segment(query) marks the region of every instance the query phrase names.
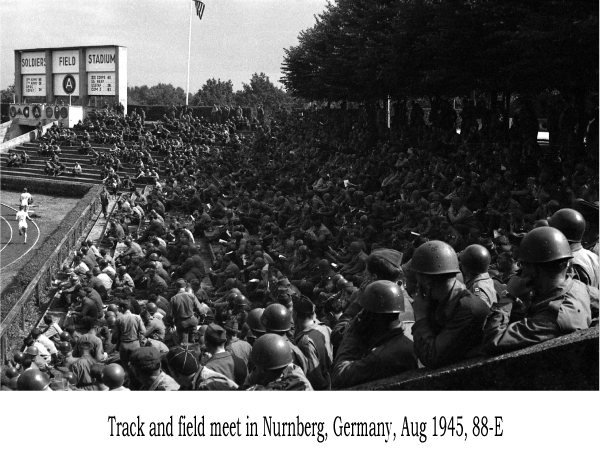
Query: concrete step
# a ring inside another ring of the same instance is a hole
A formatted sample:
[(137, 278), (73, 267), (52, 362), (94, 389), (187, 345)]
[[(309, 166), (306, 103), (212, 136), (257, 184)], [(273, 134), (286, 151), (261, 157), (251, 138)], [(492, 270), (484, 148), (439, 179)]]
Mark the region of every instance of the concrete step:
[(44, 174), (37, 171), (32, 171), (21, 168), (16, 169), (3, 167), (2, 170), (2, 175), (6, 177), (7, 176), (24, 177), (37, 178), (37, 179), (46, 177), (50, 179), (55, 180), (82, 183), (100, 184), (102, 183), (99, 177), (96, 179), (85, 176), (74, 177), (70, 174), (53, 177), (49, 177)]
[[(81, 165), (83, 169), (100, 173), (103, 167), (94, 164), (90, 164), (89, 157), (73, 159), (63, 158), (61, 156), (61, 162), (69, 168), (74, 166), (77, 161)], [(47, 158), (35, 157), (31, 157), (27, 165), (21, 167), (31, 167), (44, 169)], [(129, 175), (136, 174), (137, 169), (132, 166), (123, 166), (120, 172)], [(5, 164), (8, 160), (8, 155), (0, 155), (0, 164)]]

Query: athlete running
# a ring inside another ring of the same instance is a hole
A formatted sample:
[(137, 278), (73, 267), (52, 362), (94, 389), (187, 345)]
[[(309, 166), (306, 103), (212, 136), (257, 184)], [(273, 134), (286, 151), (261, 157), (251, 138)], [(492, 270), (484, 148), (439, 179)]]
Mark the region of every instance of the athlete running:
[(27, 242), (27, 227), (28, 229), (27, 219), (31, 220), (28, 214), (25, 206), (21, 205), (18, 212), (16, 214), (16, 220), (18, 221), (19, 235), (24, 235), (24, 244), (28, 243)]

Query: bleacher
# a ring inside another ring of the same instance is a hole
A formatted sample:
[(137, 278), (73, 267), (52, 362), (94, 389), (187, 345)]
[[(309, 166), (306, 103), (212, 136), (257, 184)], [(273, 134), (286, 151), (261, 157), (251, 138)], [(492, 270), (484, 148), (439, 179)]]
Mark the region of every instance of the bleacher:
[[(43, 178), (48, 177), (54, 180), (66, 180), (66, 181), (96, 184), (102, 183), (100, 176), (102, 166), (94, 165), (90, 163), (94, 155), (83, 155), (78, 152), (79, 146), (61, 146), (60, 160), (67, 168), (67, 172), (61, 175), (49, 177), (44, 171), (46, 161), (48, 157), (38, 155), (39, 146), (40, 142), (36, 140), (32, 142), (21, 145), (5, 153), (0, 154), (0, 166), (3, 175), (10, 176)], [(23, 150), (30, 156), (29, 163), (17, 168), (6, 166), (7, 161), (10, 154), (15, 153), (20, 154)], [(122, 164), (122, 170), (118, 172), (120, 176), (129, 175), (134, 178), (136, 174), (136, 170), (133, 164)], [(91, 143), (92, 148), (98, 152), (105, 152), (110, 150), (110, 146), (106, 145)], [(82, 168), (82, 174), (78, 176), (74, 176), (70, 171), (78, 161)], [(154, 156), (161, 166), (163, 165), (163, 160)], [(129, 147), (131, 148), (132, 142), (124, 142)], [(142, 185), (140, 182), (135, 184)]]

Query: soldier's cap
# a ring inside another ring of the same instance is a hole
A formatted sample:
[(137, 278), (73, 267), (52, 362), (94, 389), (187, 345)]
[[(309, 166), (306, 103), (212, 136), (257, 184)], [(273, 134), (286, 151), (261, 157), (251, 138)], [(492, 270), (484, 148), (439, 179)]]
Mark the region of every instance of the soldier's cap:
[(177, 346), (170, 349), (166, 358), (169, 366), (178, 373), (184, 376), (189, 376), (196, 373), (199, 370), (200, 366), (194, 355), (187, 350), (179, 346)]
[(185, 281), (186, 280), (181, 278), (176, 281), (177, 288), (186, 288), (187, 286), (187, 282)]
[(392, 249), (385, 248), (381, 249), (377, 249), (373, 251), (370, 256), (375, 257), (382, 258), (393, 266), (397, 268), (401, 268), (403, 254), (399, 251)]
[(284, 277), (283, 277), (278, 280), (278, 285), (281, 286), (287, 286), (291, 285), (291, 284), (288, 278)]
[(292, 298), (293, 304), (293, 308), (295, 312), (302, 314), (312, 314), (315, 310), (315, 306), (313, 302), (306, 296), (302, 295), (303, 296), (297, 296)]
[(150, 367), (160, 363), (161, 359), (160, 351), (156, 348), (152, 347), (140, 347), (142, 348), (135, 349), (132, 353), (129, 360), (130, 364), (136, 367), (142, 368), (146, 367)]
[(205, 334), (205, 339), (209, 342), (213, 344), (222, 344), (226, 342), (226, 333), (224, 329), (220, 326), (212, 322), (207, 328)]

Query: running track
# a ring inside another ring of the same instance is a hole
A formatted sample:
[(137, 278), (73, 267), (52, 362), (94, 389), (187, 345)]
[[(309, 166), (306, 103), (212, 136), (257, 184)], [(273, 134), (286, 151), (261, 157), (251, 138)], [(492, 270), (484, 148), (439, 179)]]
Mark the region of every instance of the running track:
[(23, 244), (23, 237), (19, 235), (17, 222), (15, 216), (17, 211), (14, 207), (4, 204), (0, 204), (0, 269), (6, 268), (24, 256), (37, 245), (40, 237), (40, 231), (35, 221), (28, 221), (28, 239), (27, 244)]

